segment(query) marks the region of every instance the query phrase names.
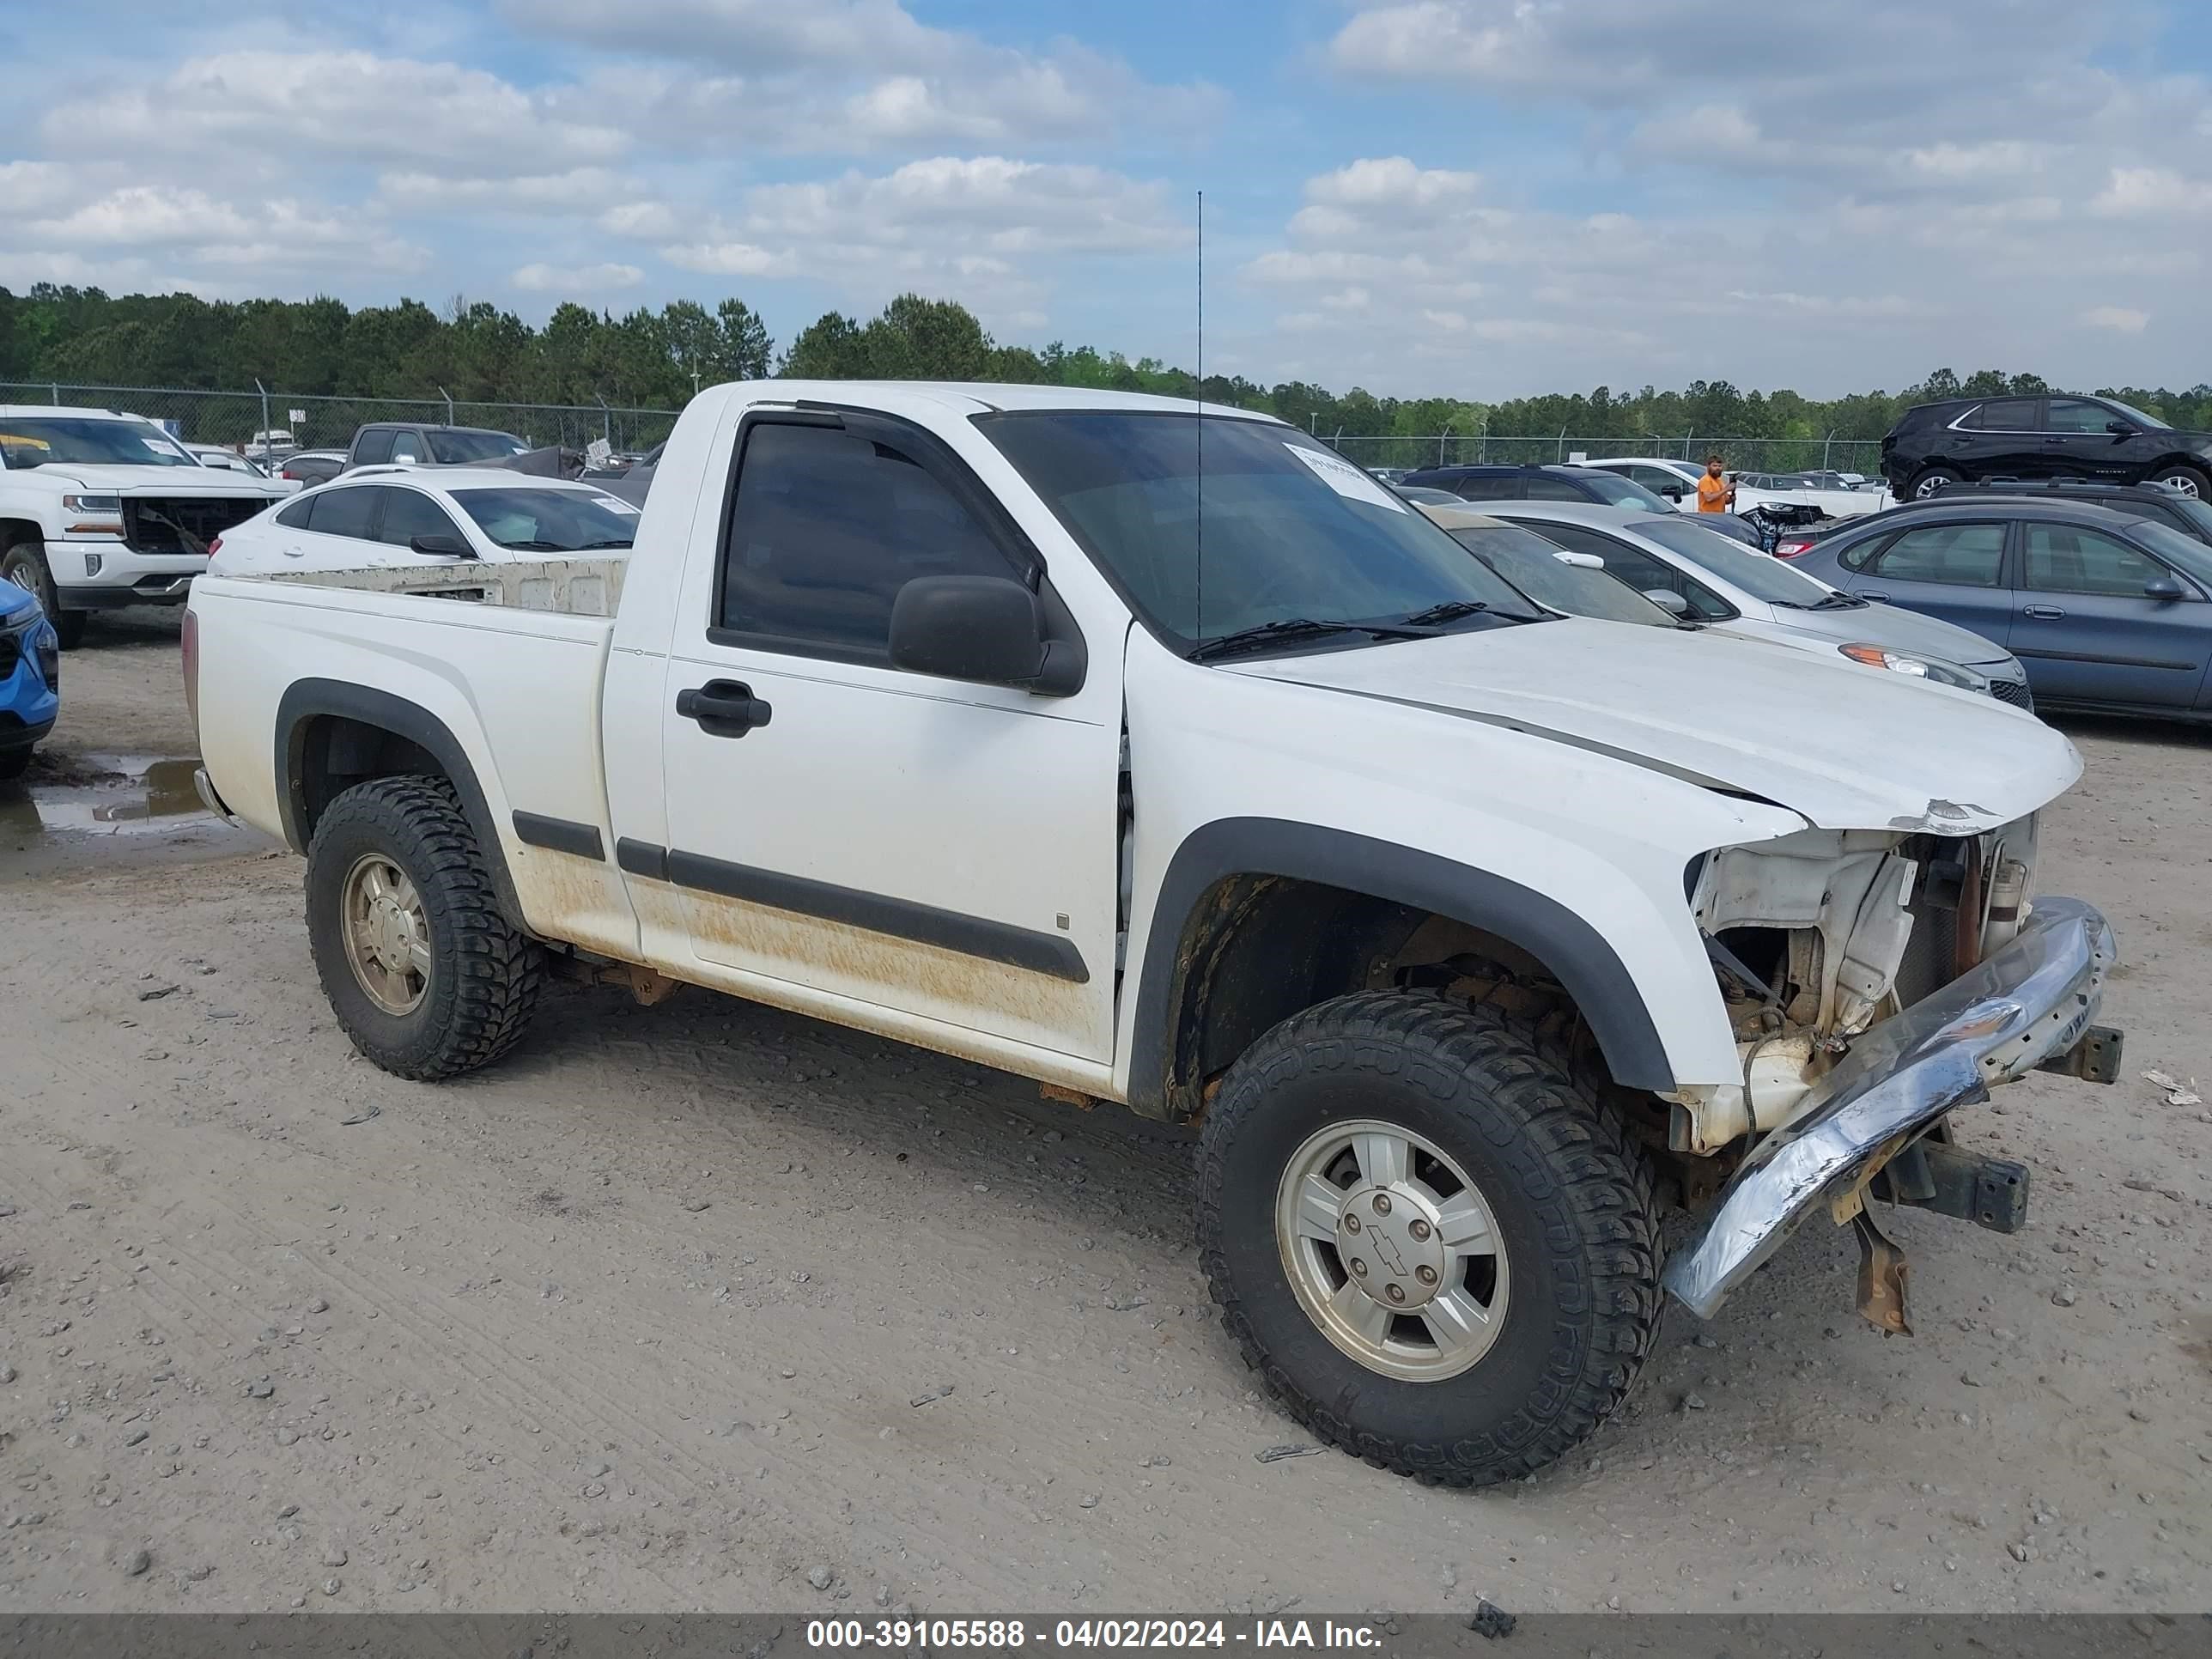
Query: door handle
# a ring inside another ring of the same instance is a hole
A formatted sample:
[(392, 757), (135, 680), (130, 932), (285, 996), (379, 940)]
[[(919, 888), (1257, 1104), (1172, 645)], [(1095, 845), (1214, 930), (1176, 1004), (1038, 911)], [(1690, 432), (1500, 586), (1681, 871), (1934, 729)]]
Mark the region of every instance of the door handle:
[(2023, 615), (2040, 619), (2062, 619), (2066, 613), (2061, 607), (2036, 604), (2027, 604), (2021, 607)]
[(749, 686), (728, 680), (714, 680), (701, 687), (682, 690), (676, 698), (675, 709), (678, 716), (696, 721), (708, 736), (739, 738), (756, 727), (767, 726), (772, 719), (772, 705), (753, 696)]

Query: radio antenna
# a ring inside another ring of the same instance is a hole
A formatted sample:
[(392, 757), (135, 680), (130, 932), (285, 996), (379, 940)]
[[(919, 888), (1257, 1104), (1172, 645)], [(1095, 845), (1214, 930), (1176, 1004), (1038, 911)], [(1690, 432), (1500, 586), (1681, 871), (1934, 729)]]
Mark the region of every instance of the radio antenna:
[(1194, 392), (1194, 429), (1196, 439), (1194, 538), (1194, 633), (1202, 641), (1203, 527), (1203, 389), (1204, 270), (1203, 251), (1203, 189), (1196, 191), (1196, 322)]

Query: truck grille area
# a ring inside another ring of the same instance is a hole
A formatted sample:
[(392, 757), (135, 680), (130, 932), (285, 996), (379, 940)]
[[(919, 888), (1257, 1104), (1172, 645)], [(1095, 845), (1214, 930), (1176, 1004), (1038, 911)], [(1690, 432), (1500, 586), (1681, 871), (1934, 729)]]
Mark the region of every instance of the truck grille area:
[(121, 503), (125, 545), (142, 554), (206, 556), (211, 540), (225, 531), (259, 513), (266, 503), (249, 498), (125, 497)]

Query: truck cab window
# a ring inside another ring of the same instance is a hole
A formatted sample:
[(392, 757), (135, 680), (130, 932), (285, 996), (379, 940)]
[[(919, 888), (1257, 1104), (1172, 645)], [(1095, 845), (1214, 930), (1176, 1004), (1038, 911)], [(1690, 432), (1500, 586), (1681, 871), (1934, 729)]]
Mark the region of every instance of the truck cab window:
[(843, 654), (886, 653), (892, 604), (900, 587), (917, 577), (949, 574), (1017, 575), (982, 526), (921, 465), (888, 442), (836, 428), (763, 422), (745, 434), (736, 490), (724, 538), (717, 625), (733, 633)]

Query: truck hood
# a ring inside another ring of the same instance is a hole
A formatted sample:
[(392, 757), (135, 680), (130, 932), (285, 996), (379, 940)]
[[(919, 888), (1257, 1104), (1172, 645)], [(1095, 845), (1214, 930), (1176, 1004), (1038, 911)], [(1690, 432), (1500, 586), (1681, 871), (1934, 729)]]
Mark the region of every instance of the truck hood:
[(1776, 624), (1816, 639), (1833, 640), (1839, 644), (1863, 642), (1958, 664), (1983, 666), (2008, 664), (2010, 655), (2002, 647), (1966, 628), (1892, 605), (1871, 601), (1863, 606), (1831, 610), (1796, 610), (1777, 605), (1771, 609)]
[[(1796, 811), (1814, 827), (1966, 835), (2004, 824), (2039, 809), (2073, 784), (2082, 764), (2071, 742), (2031, 715), (1988, 698), (1761, 641), (1571, 617), (1411, 641), (1224, 665), (1237, 672), (1478, 721), (1593, 750), (1698, 785), (1756, 798)], [(1439, 741), (1438, 763), (1449, 764), (1449, 745)]]
[(45, 481), (57, 494), (70, 491), (173, 497), (180, 495), (270, 500), (283, 493), (272, 481), (250, 479), (240, 474), (211, 467), (141, 466), (118, 465), (82, 465), (55, 462), (33, 469), (9, 471), (4, 477), (10, 486), (27, 481)]

